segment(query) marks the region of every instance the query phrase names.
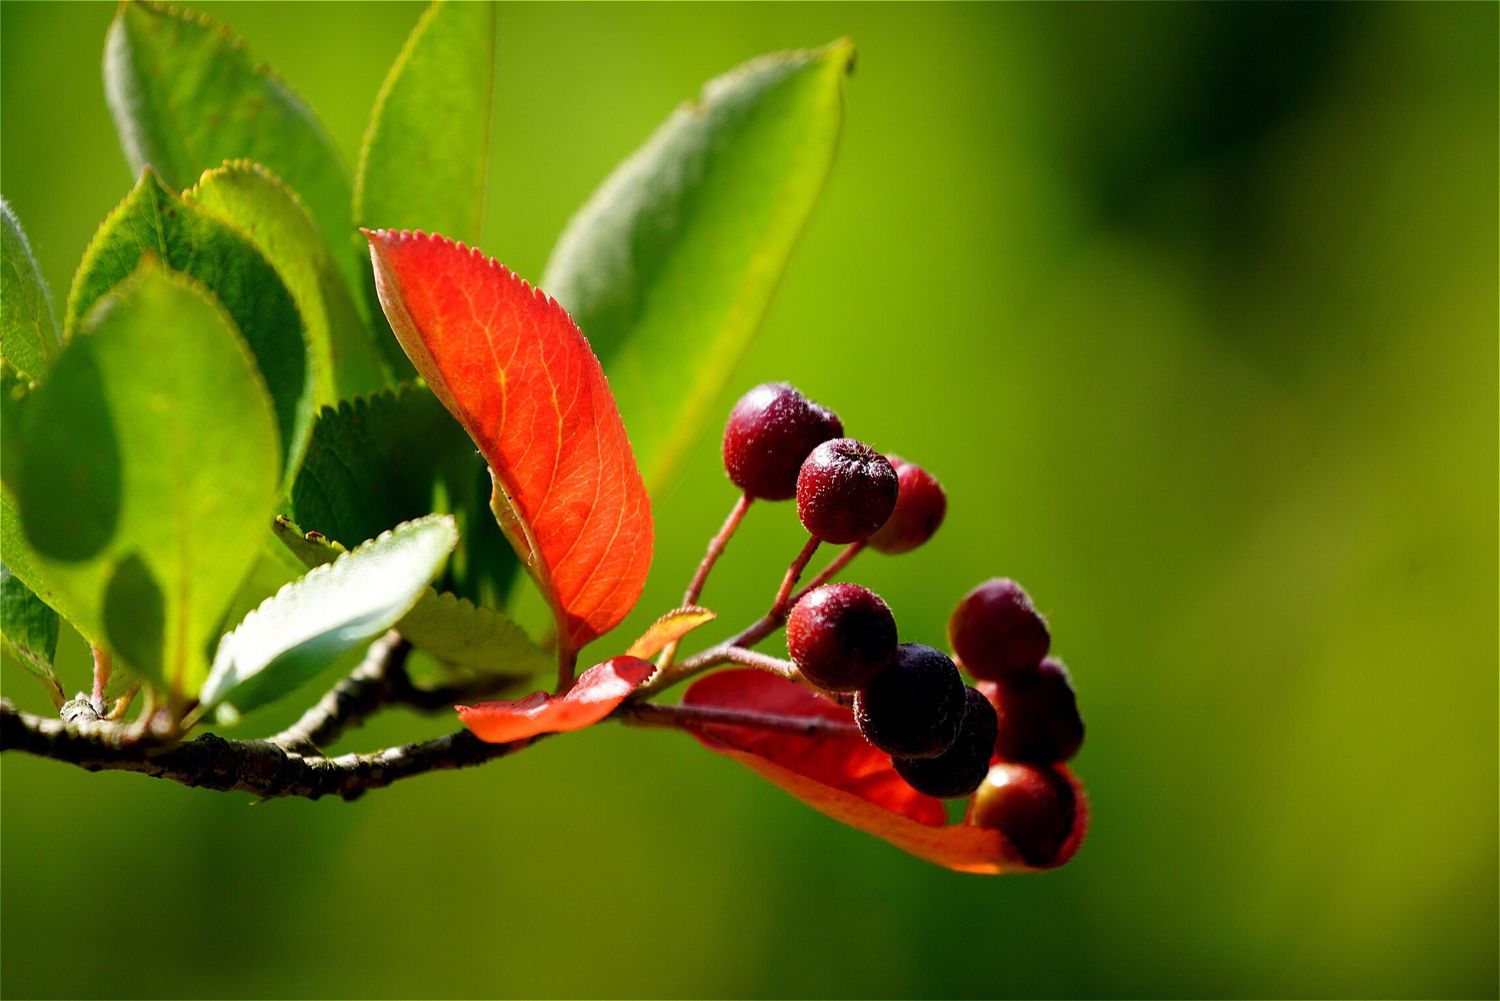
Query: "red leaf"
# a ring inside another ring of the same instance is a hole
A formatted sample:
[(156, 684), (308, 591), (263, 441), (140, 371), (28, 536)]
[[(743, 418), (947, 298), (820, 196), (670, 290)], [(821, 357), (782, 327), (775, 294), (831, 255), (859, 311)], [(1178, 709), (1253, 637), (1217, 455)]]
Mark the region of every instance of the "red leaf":
[(543, 591), (557, 619), (562, 654), (566, 657), (622, 620), (640, 596), (651, 560), (653, 531), (649, 500), (617, 408), (600, 365), (584, 336), (560, 305), (481, 253), (433, 234), (367, 230), (380, 302), (399, 341), (423, 379), (470, 434), (491, 467), (495, 488), (493, 506), (503, 529)]
[[(958, 871), (986, 874), (1031, 871), (999, 832), (965, 824), (945, 825), (946, 812), (942, 802), (915, 792), (895, 772), (888, 757), (856, 735), (810, 737), (790, 732), (714, 723), (695, 728), (693, 733), (705, 746), (736, 760), (824, 814), (880, 838), (920, 858)], [(852, 722), (850, 711), (790, 681), (762, 671), (741, 668), (708, 675), (688, 687), (683, 704), (752, 711), (783, 716), (819, 718)], [(1080, 821), (1053, 866), (1063, 864), (1076, 849), (1086, 825), (1086, 807), (1080, 783), (1068, 772), (1079, 797)]]
[(637, 658), (621, 655), (586, 670), (566, 694), (556, 697), (540, 691), (519, 700), (490, 701), (473, 706), (456, 706), (461, 722), (483, 741), (494, 743), (507, 743), (547, 733), (582, 729), (601, 721), (654, 672), (654, 664)]

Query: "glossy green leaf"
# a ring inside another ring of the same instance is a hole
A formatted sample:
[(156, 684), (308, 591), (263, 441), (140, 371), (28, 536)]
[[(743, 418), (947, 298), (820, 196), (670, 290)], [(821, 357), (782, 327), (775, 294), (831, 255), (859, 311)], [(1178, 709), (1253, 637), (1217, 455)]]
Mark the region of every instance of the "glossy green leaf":
[(519, 564), (489, 510), (491, 485), (487, 467), (464, 431), (425, 387), (408, 384), (321, 410), (302, 467), (291, 488), (289, 516), (304, 529), (318, 531), (348, 547), (402, 522), (432, 511), (454, 513), (462, 541), (440, 585), (486, 605), (501, 605)]
[(200, 700), (206, 710), (225, 703), (238, 713), (248, 712), (291, 692), (345, 652), (391, 628), (417, 601), (458, 542), (457, 528), (450, 516), (432, 515), (399, 526), (315, 569), (270, 597), (221, 640)]
[(71, 337), (87, 313), (108, 291), (134, 271), (143, 255), (154, 254), (168, 267), (194, 277), (216, 296), (251, 350), (273, 401), (288, 481), (294, 473), (311, 428), (315, 379), (303, 323), (294, 299), (270, 263), (240, 230), (172, 192), (152, 169), (146, 169), (128, 197), (102, 223), (76, 272), (66, 311), (66, 333)]
[(239, 157), (262, 163), (291, 186), (310, 208), (350, 288), (358, 287), (365, 269), (352, 238), (349, 179), (335, 144), (304, 102), (265, 65), (254, 62), (241, 40), (206, 17), (169, 6), (143, 2), (123, 2), (107, 34), (104, 61), (104, 88), (122, 146), (135, 174), (149, 164), (156, 168), (173, 188), (182, 191), (207, 170)]
[(199, 205), (244, 234), (273, 267), (292, 296), (303, 319), (314, 363), (317, 403), (326, 404), (384, 387), (391, 381), (389, 367), (337, 267), (321, 232), (296, 193), (266, 167), (241, 159), (206, 172), (184, 197), (189, 203)]
[[(552, 655), (538, 646), (508, 617), (491, 607), (479, 606), (456, 594), (428, 589), (410, 612), (395, 626), (412, 644), (454, 667), (529, 675), (544, 672), (555, 666)], [(277, 517), (273, 530), (290, 552), (310, 567), (332, 562), (346, 551), (340, 544), (316, 532), (307, 534), (287, 518)]]
[(540, 286), (568, 309), (604, 363), (647, 483), (654, 496), (663, 490), (742, 356), (764, 314), (790, 254), (822, 188), (836, 150), (843, 114), (844, 79), (854, 62), (853, 44), (846, 39), (822, 48), (763, 56), (707, 84), (698, 100), (682, 107), (606, 180), (567, 227), (554, 250)]
[(253, 358), (218, 301), (190, 279), (149, 260), (96, 305), (28, 403), (22, 430), (24, 451), (14, 484), (22, 526), (44, 588), (37, 589), (92, 642), (111, 648), (118, 662), (187, 697), (197, 692), (221, 615), (263, 546), (264, 520), (276, 497), (279, 448), (272, 405)]
[[(23, 229), (8, 203), (0, 198), (0, 337), (0, 428), (7, 428), (0, 451), (0, 480), (8, 479), (19, 458), (19, 430), (25, 398), (43, 376), (62, 347), (52, 308), (50, 293)], [(0, 564), (0, 640), (6, 652), (62, 693), (52, 666), (59, 629), (58, 615), (22, 581), (35, 576), (30, 554), (21, 537), (12, 499), (7, 493), (0, 516), (5, 564)], [(7, 565), (14, 562), (23, 569), (19, 576)]]
[(490, 3), (436, 1), (424, 12), (386, 78), (375, 104), (361, 152), (354, 193), (354, 220), (358, 225), (390, 229), (422, 229), (474, 244), (479, 240), (487, 174), (495, 55), (495, 7)]

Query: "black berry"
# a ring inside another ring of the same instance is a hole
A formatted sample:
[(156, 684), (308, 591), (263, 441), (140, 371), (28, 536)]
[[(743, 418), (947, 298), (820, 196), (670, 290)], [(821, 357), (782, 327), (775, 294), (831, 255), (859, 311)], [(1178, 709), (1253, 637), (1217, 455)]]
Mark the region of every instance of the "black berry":
[(998, 681), (1010, 676), (1029, 672), (1039, 664), (1049, 649), (1050, 637), (1046, 624), (1023, 589), (1012, 580), (996, 578), (982, 583), (967, 594), (955, 609), (949, 623), (949, 635), (952, 647), (963, 666), (976, 678)]
[(896, 659), (855, 696), (854, 718), (866, 739), (876, 747), (895, 757), (926, 758), (942, 754), (953, 745), (964, 713), (965, 687), (955, 665), (945, 654), (931, 647), (915, 644), (903, 644), (898, 647)]
[(900, 483), (894, 469), (886, 458), (864, 444), (850, 438), (836, 438), (815, 446), (803, 463), (797, 478), (796, 493), (800, 520), (810, 534), (826, 543), (845, 544), (865, 539), (885, 523), (896, 506)]
[(1072, 833), (1077, 817), (1076, 797), (1071, 782), (1053, 768), (1003, 763), (993, 766), (976, 793), (966, 819), (967, 823), (999, 831), (1029, 866), (1043, 867), (1052, 863)]
[(899, 487), (896, 505), (890, 517), (869, 539), (869, 545), (878, 551), (889, 554), (905, 553), (922, 545), (936, 533), (946, 513), (946, 495), (937, 479), (923, 468), (891, 454), (888, 458), (897, 474)]
[(796, 495), (798, 473), (803, 462), (816, 445), (843, 434), (842, 422), (833, 412), (811, 401), (788, 383), (768, 383), (757, 386), (744, 395), (731, 410), (723, 441), (723, 457), (727, 473), (732, 482), (750, 496), (770, 500), (786, 500)]
[(1048, 658), (1032, 673), (1012, 677), (993, 685), (989, 690), (1000, 718), (994, 752), (1003, 760), (1035, 764), (1051, 764), (1068, 760), (1077, 752), (1084, 738), (1084, 724), (1078, 711), (1075, 693), (1065, 666), (1059, 661)]
[(957, 738), (949, 750), (935, 757), (923, 759), (894, 758), (894, 768), (910, 786), (929, 796), (944, 798), (967, 796), (981, 784), (987, 775), (994, 747), (997, 723), (994, 708), (985, 696), (973, 688), (966, 688), (964, 713)]
[(857, 584), (837, 583), (819, 587), (800, 600), (792, 611), (787, 624), (787, 643), (790, 656), (804, 676), (815, 685), (826, 690), (842, 692), (854, 691), (869, 683), (896, 658), (897, 646), (896, 623), (888, 606), (877, 594)]

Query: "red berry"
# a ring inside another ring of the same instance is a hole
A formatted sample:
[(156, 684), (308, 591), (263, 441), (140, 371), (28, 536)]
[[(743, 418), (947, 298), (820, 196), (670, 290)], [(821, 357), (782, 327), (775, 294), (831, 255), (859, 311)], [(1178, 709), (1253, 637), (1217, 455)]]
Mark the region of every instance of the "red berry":
[(993, 766), (975, 794), (966, 819), (967, 823), (999, 831), (1030, 866), (1043, 867), (1053, 862), (1073, 831), (1077, 818), (1077, 803), (1072, 784), (1054, 768), (1002, 763)]
[(1035, 609), (1025, 591), (1012, 580), (995, 578), (978, 585), (961, 600), (950, 618), (949, 635), (952, 648), (963, 666), (976, 678), (997, 681), (1017, 674), (1031, 672), (1049, 651), (1050, 638), (1045, 621)]
[(815, 685), (828, 691), (847, 692), (862, 688), (894, 660), (897, 649), (897, 627), (889, 607), (877, 594), (857, 584), (837, 583), (819, 587), (800, 600), (792, 611), (787, 624), (788, 652), (802, 674)]
[(1048, 658), (1033, 673), (1014, 676), (1000, 682), (983, 686), (1000, 716), (994, 752), (1002, 760), (1042, 765), (1067, 761), (1076, 753), (1084, 738), (1085, 728), (1077, 707), (1076, 697), (1066, 668), (1059, 660)]
[(815, 447), (803, 463), (798, 475), (796, 492), (799, 517), (809, 533), (824, 542), (836, 544), (852, 543), (866, 538), (885, 523), (896, 505), (899, 483), (895, 470), (887, 459), (863, 443), (847, 438), (834, 438)]
[(965, 688), (965, 711), (956, 740), (949, 750), (935, 757), (923, 759), (895, 758), (893, 762), (895, 769), (910, 786), (927, 795), (940, 798), (967, 796), (979, 786), (986, 776), (993, 751), (997, 723), (995, 711), (986, 697), (974, 688)]
[(770, 500), (786, 500), (796, 495), (798, 473), (803, 462), (816, 445), (843, 434), (842, 424), (836, 414), (806, 398), (800, 391), (786, 383), (766, 383), (753, 388), (736, 403), (730, 414), (723, 441), (723, 459), (729, 479), (749, 496)]
[(900, 554), (914, 549), (928, 541), (940, 527), (946, 512), (947, 500), (940, 482), (926, 470), (895, 455), (888, 455), (888, 459), (897, 473), (899, 488), (896, 506), (889, 519), (869, 539), (870, 546), (883, 553)]
[(898, 647), (896, 660), (855, 696), (854, 715), (860, 731), (871, 744), (895, 757), (924, 758), (942, 754), (954, 744), (965, 709), (965, 688), (955, 665), (945, 654), (931, 647), (914, 644), (903, 644)]

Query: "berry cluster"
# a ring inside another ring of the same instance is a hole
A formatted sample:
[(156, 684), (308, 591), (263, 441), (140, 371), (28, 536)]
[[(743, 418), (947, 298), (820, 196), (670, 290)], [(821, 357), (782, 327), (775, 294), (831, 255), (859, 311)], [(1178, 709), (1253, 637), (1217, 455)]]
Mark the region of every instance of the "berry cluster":
[[(1069, 675), (1061, 662), (1047, 657), (1051, 634), (1025, 592), (1011, 580), (995, 579), (978, 586), (961, 601), (950, 620), (949, 635), (958, 662), (934, 647), (899, 641), (895, 617), (882, 597), (857, 583), (833, 583), (811, 588), (792, 606), (785, 625), (789, 657), (805, 681), (841, 700), (853, 692), (854, 718), (866, 741), (892, 756), (895, 770), (917, 791), (942, 799), (976, 794), (968, 812), (970, 822), (1001, 830), (1029, 863), (1042, 866), (1054, 859), (1074, 827), (1077, 806), (1071, 783), (1056, 767), (1077, 752), (1084, 735)], [(939, 481), (921, 467), (844, 436), (841, 419), (786, 383), (761, 385), (742, 398), (731, 413), (722, 449), (729, 477), (749, 498), (796, 499), (800, 521), (815, 540), (895, 554), (911, 551), (933, 537), (946, 513), (946, 497)], [(977, 687), (965, 686), (959, 664), (977, 680)]]

